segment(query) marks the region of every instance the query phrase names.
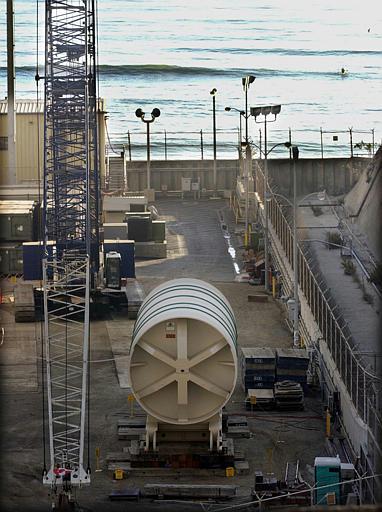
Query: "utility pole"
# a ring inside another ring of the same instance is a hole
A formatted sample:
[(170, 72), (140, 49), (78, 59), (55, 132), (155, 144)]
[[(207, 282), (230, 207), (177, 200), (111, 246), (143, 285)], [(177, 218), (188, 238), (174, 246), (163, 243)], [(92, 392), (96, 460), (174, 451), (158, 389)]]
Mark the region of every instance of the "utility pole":
[(299, 150), (297, 146), (292, 146), (293, 162), (293, 267), (294, 277), (293, 281), (294, 287), (294, 299), (293, 322), (293, 343), (294, 347), (299, 347), (299, 306), (298, 283), (298, 249), (297, 226), (297, 176), (296, 163), (299, 157)]
[(14, 53), (14, 13), (13, 0), (7, 0), (7, 107), (8, 149), (8, 170), (6, 183), (9, 185), (15, 185), (17, 181), (16, 176), (17, 163), (16, 156), (16, 122), (15, 99), (15, 76)]

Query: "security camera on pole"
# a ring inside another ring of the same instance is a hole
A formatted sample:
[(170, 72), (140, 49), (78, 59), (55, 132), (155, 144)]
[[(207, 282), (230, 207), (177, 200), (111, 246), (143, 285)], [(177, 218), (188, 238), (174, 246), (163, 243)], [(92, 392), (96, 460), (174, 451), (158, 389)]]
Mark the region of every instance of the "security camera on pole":
[(154, 108), (151, 113), (151, 119), (145, 119), (145, 112), (139, 107), (134, 114), (143, 121), (146, 125), (147, 131), (147, 195), (148, 201), (153, 201), (155, 198), (155, 191), (151, 189), (151, 183), (150, 162), (150, 125), (154, 120), (160, 116), (160, 111), (158, 108)]

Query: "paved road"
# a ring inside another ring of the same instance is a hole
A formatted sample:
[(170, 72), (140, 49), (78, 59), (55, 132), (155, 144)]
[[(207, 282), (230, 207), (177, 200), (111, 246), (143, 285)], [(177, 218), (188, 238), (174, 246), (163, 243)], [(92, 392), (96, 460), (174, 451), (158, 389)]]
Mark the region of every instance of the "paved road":
[(222, 234), (220, 216), (228, 210), (227, 202), (223, 200), (211, 200), (207, 199), (198, 201), (190, 200), (169, 199), (157, 201), (156, 205), (162, 220), (166, 221), (168, 256), (166, 260), (159, 260), (141, 261), (136, 263), (137, 273), (137, 278), (154, 276), (158, 278), (169, 279), (179, 277), (204, 278), (210, 281), (232, 281), (235, 275), (232, 260), (228, 252), (228, 246)]
[[(162, 281), (176, 277), (188, 276), (212, 281), (227, 297), (235, 312), (241, 346), (263, 346), (284, 347), (292, 345), (291, 333), (286, 327), (283, 314), (278, 304), (272, 300), (265, 303), (248, 302), (248, 294), (255, 292), (256, 287), (234, 281), (235, 270), (221, 227), (221, 213), (228, 224), (232, 245), (237, 247), (238, 240), (234, 232), (236, 227), (230, 223), (228, 205), (223, 201), (183, 201), (169, 200), (157, 202), (158, 211), (168, 220), (170, 258), (166, 260), (141, 261), (137, 265), (137, 276), (147, 292)], [(127, 509), (127, 503), (109, 502), (108, 495), (111, 490), (145, 483), (145, 479), (115, 482), (107, 469), (106, 456), (109, 452), (122, 451), (126, 443), (117, 439), (117, 420), (131, 413), (126, 390), (120, 387), (117, 373), (119, 368), (114, 357), (124, 356), (127, 347), (121, 341), (131, 329), (131, 322), (124, 316), (117, 316), (107, 321), (93, 321), (91, 327), (91, 386), (90, 409), (90, 462), (93, 470), (91, 486), (81, 489), (78, 500), (86, 510), (101, 511), (123, 511)], [(41, 484), (41, 473), (43, 465), (42, 424), (42, 398), (41, 375), (39, 370), (39, 390), (2, 389), (0, 425), (2, 440), (1, 462), (2, 476), (1, 511), (49, 511), (48, 489)], [(274, 471), (278, 477), (282, 477), (286, 461), (299, 459), (308, 474), (315, 455), (324, 454), (323, 420), (320, 415), (320, 404), (313, 398), (308, 397), (306, 411), (293, 413), (292, 417), (276, 411), (256, 416), (249, 421), (254, 438), (238, 441), (238, 447), (248, 458), (251, 470)], [(231, 483), (238, 486), (241, 498), (248, 496), (253, 482), (253, 473), (245, 476), (236, 476), (228, 482), (226, 478), (212, 476), (203, 483)], [(128, 505), (129, 510), (138, 512), (155, 510), (159, 512), (196, 510), (194, 505), (177, 505), (144, 503)], [(238, 384), (229, 407), (231, 411), (245, 413), (243, 402), (244, 394)], [(103, 472), (95, 472), (95, 447), (101, 450), (100, 465)], [(189, 483), (186, 477), (179, 477), (179, 483)], [(160, 481), (156, 477), (151, 483)]]

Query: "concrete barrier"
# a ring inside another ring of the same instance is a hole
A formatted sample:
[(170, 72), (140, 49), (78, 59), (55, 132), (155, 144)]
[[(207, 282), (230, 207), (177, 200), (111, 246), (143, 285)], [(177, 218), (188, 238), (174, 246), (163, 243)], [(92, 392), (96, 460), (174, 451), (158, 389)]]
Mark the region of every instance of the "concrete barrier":
[[(331, 195), (342, 195), (350, 191), (357, 181), (363, 171), (370, 162), (370, 158), (355, 157), (351, 158), (301, 158), (297, 161), (298, 195), (305, 195), (324, 188)], [(182, 189), (182, 178), (190, 178), (195, 181), (199, 180), (201, 193), (214, 190), (213, 175), (213, 160), (153, 160), (151, 164), (151, 185), (157, 194), (167, 195), (176, 192), (180, 193)], [(268, 160), (268, 169), (270, 182), (278, 185), (278, 192), (291, 197), (293, 184), (293, 161), (289, 159), (279, 159), (273, 158)], [(217, 164), (217, 189), (222, 193), (226, 190), (234, 190), (236, 185), (236, 179), (240, 174), (240, 161), (218, 159)], [(145, 190), (146, 186), (147, 166), (146, 161), (125, 161), (128, 190), (136, 192)], [(264, 169), (264, 160), (252, 160), (252, 172), (254, 176), (258, 166)], [(123, 168), (123, 158), (115, 158)], [(117, 167), (114, 163), (110, 168), (110, 173)]]
[[(359, 178), (361, 174), (370, 162), (370, 158), (353, 157), (355, 158), (326, 158), (322, 159), (304, 158), (299, 159), (296, 163), (297, 179), (298, 187), (297, 194), (302, 196), (320, 190), (325, 189), (329, 195), (340, 195), (345, 194), (350, 191)], [(278, 192), (291, 197), (293, 193), (293, 161), (289, 159), (268, 159), (268, 172), (270, 183), (277, 184)], [(257, 165), (264, 169), (264, 160), (256, 160), (254, 163), (254, 173)]]

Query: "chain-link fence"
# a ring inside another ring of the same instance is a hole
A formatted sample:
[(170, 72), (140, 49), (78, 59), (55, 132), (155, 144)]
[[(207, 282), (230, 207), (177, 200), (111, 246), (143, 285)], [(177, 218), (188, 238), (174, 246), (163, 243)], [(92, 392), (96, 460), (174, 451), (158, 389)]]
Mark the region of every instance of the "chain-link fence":
[[(264, 135), (261, 129), (249, 139), (254, 152), (254, 157), (261, 158), (273, 145), (288, 141), (294, 144), (298, 144), (302, 157), (313, 158), (338, 157), (351, 157), (355, 156), (372, 157), (381, 142), (377, 140), (373, 129), (369, 130), (358, 130), (351, 128), (344, 130), (327, 130), (320, 128), (307, 130), (294, 129), (282, 130), (272, 129), (268, 137), (267, 148), (264, 147)], [(212, 159), (214, 153), (213, 132), (208, 130), (186, 131), (157, 130), (153, 126), (150, 130), (150, 141), (151, 159), (155, 160), (182, 159)], [(117, 154), (124, 152), (127, 160), (145, 160), (147, 155), (147, 133), (143, 130), (138, 131), (128, 131), (123, 139), (113, 140), (108, 136), (107, 152)], [(240, 139), (240, 130), (226, 130), (216, 129), (216, 148), (217, 158), (237, 158), (241, 150)], [(283, 148), (278, 147), (268, 155), (274, 157), (287, 158), (289, 153)]]
[[(313, 255), (308, 246), (299, 244), (298, 251), (298, 283), (318, 327), (322, 338), (325, 342), (350, 397), (360, 417), (368, 425), (368, 436), (370, 447), (369, 453), (373, 453), (376, 462), (378, 455), (382, 453), (382, 421), (380, 405), (381, 379), (366, 369), (364, 362), (354, 350), (355, 344), (346, 322), (342, 316), (330, 291), (325, 285), (325, 280)], [(277, 193), (273, 194), (272, 188), (268, 183), (268, 221), (280, 244), (285, 254), (278, 259), (285, 258), (293, 270), (293, 231), (291, 227), (291, 220), (286, 217)], [(262, 202), (264, 201), (264, 173), (258, 164), (256, 171), (256, 189)], [(261, 220), (264, 225), (264, 210), (259, 209)], [(288, 272), (284, 271), (284, 280), (289, 281)], [(288, 291), (292, 291), (292, 283), (288, 282)]]

